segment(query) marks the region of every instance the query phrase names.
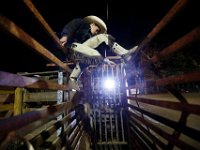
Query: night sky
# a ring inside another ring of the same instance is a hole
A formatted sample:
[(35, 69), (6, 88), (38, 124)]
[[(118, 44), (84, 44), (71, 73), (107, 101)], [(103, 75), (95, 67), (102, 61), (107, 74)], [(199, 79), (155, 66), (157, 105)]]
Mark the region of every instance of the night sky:
[[(95, 15), (100, 17), (106, 22), (108, 29), (108, 33), (114, 36), (119, 44), (128, 49), (136, 45), (139, 45), (146, 36), (153, 28), (164, 16), (177, 1), (173, 0), (152, 0), (154, 1), (146, 0), (125, 0), (121, 1), (117, 0), (99, 0), (101, 1), (75, 0), (70, 1), (64, 0), (33, 0), (32, 2), (59, 38), (63, 26), (73, 18), (84, 17), (88, 15)], [(32, 50), (25, 46), (20, 42), (3, 31), (1, 29), (0, 34), (1, 53), (0, 56), (0, 70), (11, 72), (33, 72), (49, 70), (54, 70), (55, 68), (45, 66), (49, 62)], [(12, 20), (20, 27), (44, 46), (55, 55), (61, 58), (63, 54), (57, 48), (50, 37), (49, 38), (43, 29), (33, 17), (21, 0), (2, 0), (0, 3), (0, 13)], [(153, 41), (159, 47), (163, 47), (171, 43), (175, 39), (179, 38), (199, 25), (199, 20), (200, 20), (197, 0), (190, 0), (187, 6)]]

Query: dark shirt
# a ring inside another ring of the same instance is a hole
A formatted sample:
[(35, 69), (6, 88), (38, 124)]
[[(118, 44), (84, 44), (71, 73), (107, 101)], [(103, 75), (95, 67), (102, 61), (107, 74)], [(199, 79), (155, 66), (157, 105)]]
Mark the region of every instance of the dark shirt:
[[(64, 26), (63, 30), (62, 31), (61, 36), (67, 35), (68, 39), (67, 44), (64, 46), (69, 47), (71, 47), (71, 45), (73, 42), (82, 43), (91, 38), (92, 36), (91, 32), (90, 31), (90, 24), (88, 24), (85, 20), (80, 18), (75, 18), (77, 19), (74, 19)], [(81, 56), (80, 54), (75, 57), (79, 59), (80, 59), (79, 64), (82, 70), (88, 66), (89, 61), (84, 61), (90, 59), (88, 58), (86, 59), (85, 55), (83, 56)], [(99, 52), (104, 58), (105, 52), (108, 46), (103, 43), (96, 48), (95, 49), (99, 51)], [(69, 51), (68, 56), (67, 54), (67, 59), (74, 59), (74, 53), (73, 51)], [(102, 61), (101, 59), (98, 61)], [(91, 62), (95, 62), (93, 61), (91, 61)]]
[(62, 31), (61, 36), (66, 35), (68, 36), (68, 41), (66, 46), (69, 46), (70, 47), (73, 42), (83, 43), (84, 42), (92, 36), (90, 30), (90, 24), (89, 24), (84, 20), (80, 18), (75, 18), (77, 19), (74, 19), (64, 26), (63, 30)]

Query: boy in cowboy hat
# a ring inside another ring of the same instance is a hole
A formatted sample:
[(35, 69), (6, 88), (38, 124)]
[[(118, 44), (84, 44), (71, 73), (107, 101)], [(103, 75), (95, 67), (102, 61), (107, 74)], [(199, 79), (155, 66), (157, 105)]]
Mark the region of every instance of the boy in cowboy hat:
[[(114, 38), (111, 36), (107, 34), (107, 27), (103, 20), (96, 16), (91, 15), (84, 18), (80, 18), (74, 19), (71, 21), (66, 25), (64, 27), (61, 34), (60, 43), (61, 41), (62, 46), (68, 46), (72, 50), (69, 55), (73, 57), (74, 53), (76, 58), (78, 57), (85, 62), (83, 62), (77, 63), (76, 66), (71, 73), (69, 78), (70, 78), (69, 82), (76, 80), (80, 75), (81, 74), (81, 70), (84, 69), (85, 65), (90, 65), (86, 62), (91, 62), (92, 61), (86, 61), (84, 60), (94, 59), (96, 60), (92, 62), (98, 63), (103, 61), (109, 63), (107, 64), (112, 64), (114, 63), (108, 60), (109, 59), (104, 59), (102, 56), (96, 49), (101, 43), (104, 43), (110, 47), (114, 53), (120, 56), (128, 55), (126, 58), (130, 59), (130, 52), (119, 45), (118, 43), (114, 42)], [(74, 89), (79, 90), (78, 86)], [(73, 56), (71, 54), (73, 53)], [(136, 46), (135, 49), (137, 48)]]

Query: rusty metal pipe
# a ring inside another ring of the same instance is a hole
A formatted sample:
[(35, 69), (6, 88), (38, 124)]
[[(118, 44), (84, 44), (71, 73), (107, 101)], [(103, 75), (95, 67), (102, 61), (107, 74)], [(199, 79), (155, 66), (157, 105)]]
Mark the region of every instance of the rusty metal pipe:
[(7, 18), (2, 15), (0, 15), (0, 27), (1, 27), (6, 31), (24, 43), (35, 51), (41, 55), (45, 58), (54, 63), (63, 69), (69, 72), (71, 72), (71, 70), (68, 66), (68, 65), (59, 60), (57, 57), (50, 52), (43, 46), (33, 38), (24, 31), (13, 22), (11, 21)]
[(34, 16), (40, 23), (46, 31), (54, 41), (59, 48), (66, 54), (67, 53), (67, 49), (61, 45), (59, 38), (57, 37), (55, 33), (51, 28), (48, 23), (47, 23), (43, 17), (39, 12), (32, 2), (30, 1), (32, 0), (23, 0), (24, 3), (33, 14)]
[(164, 28), (165, 28), (168, 23), (183, 9), (186, 5), (188, 1), (189, 0), (179, 0), (169, 11), (162, 19), (152, 30), (146, 37), (138, 47), (136, 50), (138, 52), (142, 50), (150, 41), (152, 41), (153, 38)]
[(196, 81), (200, 81), (200, 72), (198, 71), (196, 72), (187, 73), (182, 75), (181, 75), (173, 77), (172, 75), (172, 77), (168, 77), (156, 80), (149, 80), (143, 83), (137, 84), (136, 84), (133, 86), (128, 87), (127, 89), (136, 88), (152, 87), (153, 86), (166, 86), (171, 84), (186, 83)]
[(194, 42), (198, 40), (199, 42), (200, 38), (200, 27), (196, 28), (181, 38), (179, 39), (169, 46), (161, 51), (160, 53), (155, 55), (151, 58), (150, 59), (153, 63), (158, 62), (160, 58), (165, 57), (175, 52), (176, 52), (181, 49)]

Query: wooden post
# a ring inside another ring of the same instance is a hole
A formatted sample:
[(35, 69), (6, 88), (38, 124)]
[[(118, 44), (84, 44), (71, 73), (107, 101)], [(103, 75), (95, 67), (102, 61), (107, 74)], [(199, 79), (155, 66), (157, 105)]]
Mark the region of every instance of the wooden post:
[(22, 104), (23, 100), (22, 101), (23, 97), (23, 89), (21, 88), (16, 88), (15, 93), (14, 108), (14, 116), (19, 115), (23, 114), (22, 113), (22, 108), (23, 102)]

